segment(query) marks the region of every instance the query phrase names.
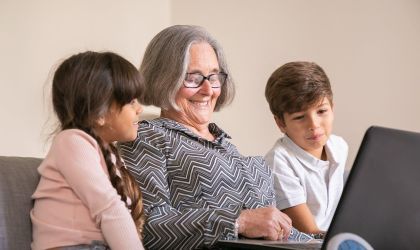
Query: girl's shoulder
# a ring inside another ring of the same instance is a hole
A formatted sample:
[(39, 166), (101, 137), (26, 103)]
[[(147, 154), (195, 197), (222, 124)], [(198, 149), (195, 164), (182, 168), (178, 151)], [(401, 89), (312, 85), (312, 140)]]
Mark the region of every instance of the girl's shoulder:
[(77, 146), (79, 144), (89, 144), (95, 147), (95, 148), (99, 146), (96, 140), (90, 135), (82, 130), (78, 129), (65, 129), (56, 134), (53, 141), (53, 145), (56, 144), (61, 144)]

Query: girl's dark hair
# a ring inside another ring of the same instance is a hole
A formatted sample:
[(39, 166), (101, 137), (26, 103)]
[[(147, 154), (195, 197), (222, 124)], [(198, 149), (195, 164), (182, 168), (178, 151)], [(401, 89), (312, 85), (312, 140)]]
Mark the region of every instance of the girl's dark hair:
[(284, 113), (295, 113), (306, 109), (320, 101), (325, 97), (329, 100), (332, 106), (333, 95), (329, 79), (324, 71), (320, 66), (313, 62), (297, 61), (299, 62), (290, 62), (285, 64), (274, 71), (268, 80), (265, 90), (265, 96), (270, 108), (272, 114), (283, 120)]
[[(137, 69), (127, 60), (112, 52), (96, 52), (88, 51), (71, 56), (60, 64), (54, 75), (52, 86), (52, 95), (53, 107), (60, 123), (60, 130), (71, 129), (80, 129), (87, 133), (97, 140), (105, 160), (112, 184), (128, 207), (135, 223), (140, 237), (142, 236), (142, 230), (144, 222), (143, 207), (141, 193), (133, 178), (123, 164), (115, 144), (104, 142), (95, 132), (93, 128), (98, 118), (106, 114), (114, 102), (120, 109), (135, 98), (140, 98), (144, 90), (144, 84)], [(112, 154), (116, 155), (116, 163), (112, 159)]]

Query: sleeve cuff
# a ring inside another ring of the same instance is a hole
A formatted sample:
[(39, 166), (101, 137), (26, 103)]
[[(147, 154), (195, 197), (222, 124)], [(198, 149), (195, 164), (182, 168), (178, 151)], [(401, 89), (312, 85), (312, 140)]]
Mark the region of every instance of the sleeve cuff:
[(285, 199), (281, 200), (278, 200), (276, 203), (277, 208), (281, 210), (284, 209), (295, 206), (301, 204), (306, 203), (306, 201), (305, 197), (296, 197), (294, 198)]
[(239, 237), (239, 229), (240, 225), (239, 223), (239, 219), (238, 217), (235, 221), (234, 228), (234, 237), (237, 238)]

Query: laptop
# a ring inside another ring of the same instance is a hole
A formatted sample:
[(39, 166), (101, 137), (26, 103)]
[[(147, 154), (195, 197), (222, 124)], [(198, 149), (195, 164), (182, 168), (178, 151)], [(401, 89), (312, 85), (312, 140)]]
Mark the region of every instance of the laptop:
[(325, 249), (329, 241), (338, 234), (349, 233), (359, 236), (365, 240), (375, 249), (420, 249), (420, 133), (405, 131), (375, 126), (371, 126), (366, 132), (364, 136), (335, 213), (323, 243), (314, 241), (305, 243), (244, 239), (220, 241), (219, 245), (223, 248), (232, 249)]

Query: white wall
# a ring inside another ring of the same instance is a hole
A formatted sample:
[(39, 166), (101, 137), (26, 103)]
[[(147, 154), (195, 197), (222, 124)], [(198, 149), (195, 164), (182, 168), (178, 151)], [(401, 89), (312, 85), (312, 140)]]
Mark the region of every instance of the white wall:
[(264, 154), (281, 134), (276, 128), (264, 96), (264, 88), (269, 75), (279, 66), (289, 61), (298, 60), (315, 61), (323, 67), (332, 82), (335, 101), (335, 133), (344, 137), (350, 145), (349, 167), (353, 161), (364, 132), (371, 125), (379, 125), (415, 131), (420, 131), (420, 72), (419, 68), (420, 56), (420, 0), (349, 0), (345, 1), (267, 0), (260, 1), (254, 0), (232, 1), (212, 0), (210, 5), (208, 1), (184, 0), (174, 0), (172, 6), (172, 23), (181, 24), (195, 24), (204, 26), (217, 38), (224, 48), (234, 78), (238, 89), (234, 104), (215, 115), (215, 120), (233, 137), (233, 141), (244, 154)]
[(46, 120), (51, 121), (51, 107), (46, 106), (50, 102), (48, 78), (51, 69), (61, 60), (75, 53), (87, 50), (109, 50), (117, 52), (131, 61), (134, 65), (139, 66), (144, 49), (156, 32), (170, 25), (170, 7), (169, 0), (150, 1), (124, 0), (120, 1), (102, 0), (35, 0), (0, 0), (0, 115), (1, 119), (0, 138), (0, 155), (39, 156), (44, 156), (49, 145), (46, 141), (47, 136), (51, 131), (50, 123), (44, 125)]
[(312, 1), (302, 0), (171, 0), (150, 1), (146, 0), (69, 0), (51, 1), (0, 0), (0, 113), (1, 119), (0, 140), (0, 155), (42, 156), (46, 153), (43, 125), (49, 111), (43, 102), (44, 85), (52, 65), (60, 59), (80, 50), (113, 50), (126, 57), (137, 66), (150, 39), (163, 28), (172, 24), (195, 24), (204, 26), (217, 38), (224, 48), (238, 91), (233, 104), (215, 115), (215, 121), (233, 137), (233, 141), (244, 154), (260, 155), (265, 153), (280, 135), (274, 124), (264, 97), (264, 88), (267, 79), (274, 69), (286, 62), (294, 60), (308, 60), (317, 62), (323, 67), (329, 76), (333, 86), (336, 116), (335, 133), (343, 136), (349, 143), (351, 164), (365, 129), (372, 124), (416, 131), (420, 131), (420, 79), (420, 0), (345, 0), (341, 1), (325, 0)]

